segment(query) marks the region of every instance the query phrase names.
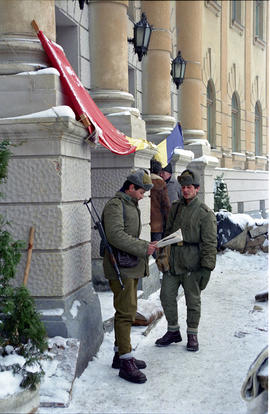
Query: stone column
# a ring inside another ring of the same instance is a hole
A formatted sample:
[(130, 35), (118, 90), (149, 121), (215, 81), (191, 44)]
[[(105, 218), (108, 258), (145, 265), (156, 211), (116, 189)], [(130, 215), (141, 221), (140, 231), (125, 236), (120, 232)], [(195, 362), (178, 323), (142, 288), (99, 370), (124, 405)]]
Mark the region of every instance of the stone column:
[(140, 114), (138, 109), (133, 107), (134, 99), (133, 95), (128, 92), (128, 44), (127, 21), (127, 12), (128, 0), (91, 0), (89, 7), (89, 18), (91, 61), (91, 96), (97, 105), (116, 127), (127, 135), (139, 138), (145, 138), (145, 127), (144, 123), (140, 118)]
[(204, 1), (178, 1), (176, 4), (176, 18), (178, 29), (178, 50), (181, 50), (183, 56), (187, 63), (185, 78), (180, 90), (181, 97), (180, 116), (183, 128), (183, 132), (186, 150), (192, 143), (192, 150), (195, 154), (195, 158), (205, 154), (210, 154), (210, 147), (205, 137), (202, 125), (202, 41), (203, 19), (203, 13)]
[(148, 53), (143, 59), (143, 119), (145, 119), (148, 138), (157, 144), (166, 137), (172, 130), (175, 124), (175, 120), (171, 115), (171, 78), (170, 74), (171, 66), (171, 58), (172, 44), (170, 26), (170, 17), (171, 9), (169, 1), (142, 1), (142, 11), (146, 14), (149, 24), (154, 26), (151, 37)]
[(39, 41), (31, 25), (33, 18), (42, 30), (50, 39), (55, 40), (55, 14), (54, 10), (55, 4), (54, 0), (7, 0), (0, 0), (0, 74), (12, 74), (24, 71), (30, 71), (39, 68), (47, 67), (47, 58)]
[(54, 0), (0, 0), (0, 117), (8, 117), (25, 115), (31, 113), (41, 111), (59, 105), (65, 104), (66, 100), (61, 87), (59, 76), (52, 73), (40, 75), (35, 73), (35, 77), (26, 74), (18, 76), (16, 74), (22, 72), (32, 72), (50, 66), (47, 56), (31, 24), (32, 20), (35, 20), (39, 27), (46, 35), (50, 39), (55, 40), (55, 7)]

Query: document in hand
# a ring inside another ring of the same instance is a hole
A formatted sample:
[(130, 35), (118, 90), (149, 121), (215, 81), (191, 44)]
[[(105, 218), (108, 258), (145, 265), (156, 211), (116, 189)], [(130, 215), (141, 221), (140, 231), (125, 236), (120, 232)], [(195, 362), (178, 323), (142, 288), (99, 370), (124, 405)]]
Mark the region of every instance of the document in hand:
[(181, 229), (179, 228), (177, 231), (164, 238), (159, 241), (158, 242), (156, 246), (159, 248), (162, 247), (172, 244), (182, 242), (183, 240)]

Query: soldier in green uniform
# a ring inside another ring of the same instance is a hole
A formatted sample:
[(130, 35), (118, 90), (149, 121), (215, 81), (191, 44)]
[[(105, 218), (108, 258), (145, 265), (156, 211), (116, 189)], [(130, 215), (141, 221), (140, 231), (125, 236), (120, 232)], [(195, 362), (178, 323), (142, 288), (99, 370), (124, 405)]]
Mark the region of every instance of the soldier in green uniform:
[(114, 319), (115, 341), (114, 355), (112, 367), (120, 369), (119, 376), (129, 381), (137, 383), (144, 383), (147, 379), (145, 375), (139, 370), (146, 367), (145, 361), (134, 359), (130, 338), (131, 326), (135, 319), (137, 307), (137, 291), (138, 279), (149, 275), (148, 257), (154, 253), (156, 242), (149, 242), (139, 238), (141, 230), (141, 217), (138, 205), (138, 201), (144, 197), (144, 193), (150, 190), (153, 186), (151, 179), (145, 170), (141, 169), (132, 172), (128, 177), (121, 188), (112, 199), (107, 202), (103, 211), (102, 218), (107, 239), (112, 247), (128, 253), (136, 257), (132, 267), (119, 266), (122, 281), (124, 285), (123, 291), (114, 269), (110, 261), (108, 252), (106, 250), (103, 262), (105, 278), (109, 279), (109, 284), (114, 296), (114, 302), (115, 314)]
[(163, 275), (160, 297), (161, 301), (168, 324), (168, 329), (164, 336), (156, 340), (156, 345), (161, 347), (169, 345), (174, 342), (178, 342), (182, 341), (178, 320), (177, 299), (179, 285), (183, 286), (187, 310), (187, 351), (198, 351), (199, 347), (198, 338), (198, 329), (201, 312), (201, 291), (207, 287), (211, 272), (215, 267), (216, 259), (217, 233), (216, 218), (214, 213), (209, 207), (199, 200), (198, 193), (200, 184), (198, 175), (193, 170), (187, 169), (177, 178), (181, 186), (182, 194), (180, 200), (173, 203), (169, 215), (166, 228), (165, 236), (169, 235), (181, 228), (183, 236), (183, 242), (171, 246), (169, 257), (167, 259), (168, 267)]

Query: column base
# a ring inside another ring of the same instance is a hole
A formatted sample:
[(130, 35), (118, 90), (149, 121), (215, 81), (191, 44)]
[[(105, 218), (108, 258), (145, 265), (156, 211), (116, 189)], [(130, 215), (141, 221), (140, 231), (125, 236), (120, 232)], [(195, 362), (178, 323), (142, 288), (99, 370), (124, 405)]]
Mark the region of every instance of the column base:
[(131, 109), (138, 111), (136, 108), (127, 108), (127, 110), (123, 112), (115, 113), (106, 116), (114, 126), (119, 130), (129, 137), (141, 139), (146, 139), (146, 135), (145, 122), (139, 117), (137, 115), (135, 111), (128, 111)]
[(76, 376), (79, 377), (87, 366), (89, 362), (98, 351), (103, 339), (104, 334), (103, 329), (101, 311), (99, 299), (93, 288), (91, 282), (75, 292), (67, 296), (59, 298), (35, 298), (36, 305), (49, 337), (60, 336), (67, 338), (77, 338), (80, 342), (80, 346), (76, 370)]
[(7, 75), (14, 74), (26, 71), (33, 71), (39, 69), (45, 68), (49, 66), (49, 60), (45, 54), (39, 39), (33, 38), (27, 38), (15, 39), (7, 35), (6, 37), (0, 40), (0, 74), (3, 75), (3, 74)]
[(204, 137), (204, 135), (205, 135), (203, 130), (183, 130), (184, 140), (184, 148), (193, 152), (195, 158), (198, 158), (205, 155), (209, 156), (211, 153), (211, 147), (209, 143)]
[(174, 117), (163, 115), (143, 115), (143, 118), (146, 124), (146, 127), (148, 140), (152, 141), (153, 143), (158, 144), (163, 140), (171, 133), (173, 128), (174, 128), (176, 121)]

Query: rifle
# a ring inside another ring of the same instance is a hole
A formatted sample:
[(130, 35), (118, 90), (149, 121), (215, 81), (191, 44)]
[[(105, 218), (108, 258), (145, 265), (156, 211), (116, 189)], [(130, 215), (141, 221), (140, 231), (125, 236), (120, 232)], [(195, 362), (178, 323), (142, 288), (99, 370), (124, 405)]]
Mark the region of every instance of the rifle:
[[(95, 207), (91, 198), (89, 200), (85, 200), (83, 204), (85, 204), (89, 212), (94, 223), (94, 229), (98, 231), (102, 241), (103, 241), (105, 249), (107, 250), (109, 255), (109, 259), (116, 273), (118, 279), (120, 283), (122, 289), (124, 289), (124, 286), (121, 277), (120, 271), (113, 252), (112, 248), (107, 239), (101, 220)], [(89, 207), (89, 202), (94, 210), (95, 216), (94, 215)]]

